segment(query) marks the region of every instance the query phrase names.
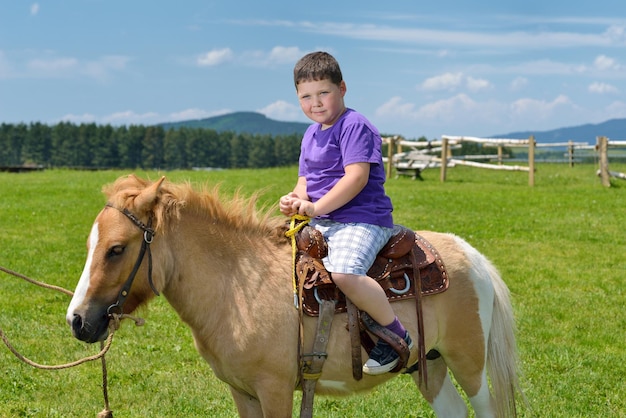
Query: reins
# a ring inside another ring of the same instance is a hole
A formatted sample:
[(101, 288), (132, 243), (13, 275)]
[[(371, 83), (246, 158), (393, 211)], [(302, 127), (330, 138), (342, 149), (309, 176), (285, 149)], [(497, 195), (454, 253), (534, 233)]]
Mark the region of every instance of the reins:
[[(94, 360), (101, 359), (103, 376), (102, 387), (105, 406), (103, 410), (98, 414), (98, 418), (108, 418), (113, 416), (109, 406), (108, 393), (108, 383), (105, 355), (111, 347), (114, 333), (119, 328), (121, 320), (126, 319), (133, 319), (136, 325), (140, 327), (144, 323), (143, 319), (133, 317), (129, 315), (112, 314), (109, 326), (109, 335), (106, 341), (102, 342), (100, 352), (94, 355), (88, 356), (72, 362), (55, 365), (46, 365), (38, 363), (22, 355), (11, 343), (1, 327), (0, 328), (0, 337), (9, 350), (21, 361), (35, 368), (46, 370), (61, 370), (77, 366)], [(22, 279), (32, 284), (48, 289), (54, 290), (73, 297), (73, 292), (58, 286), (47, 284), (33, 279), (4, 267), (0, 266), (0, 271)]]
[(296, 214), (291, 217), (290, 225), (290, 229), (284, 233), (287, 238), (290, 238), (292, 250), (292, 286), (293, 290), (294, 306), (297, 310), (301, 307), (299, 302), (300, 298), (298, 290), (295, 269), (296, 256), (297, 252), (296, 235), (301, 229), (309, 223), (310, 218), (307, 216)]
[(289, 230), (285, 231), (285, 236), (290, 239), (292, 252), (292, 276), (293, 298), (294, 307), (298, 310), (298, 349), (297, 353), (299, 365), (298, 372), (298, 385), (301, 385), (303, 381), (304, 363), (303, 352), (304, 337), (302, 297), (303, 285), (302, 279), (298, 285), (296, 275), (296, 265), (297, 249), (296, 234), (306, 225), (310, 222), (310, 218), (303, 215), (296, 214), (291, 217)]
[[(121, 320), (126, 319), (133, 319), (136, 325), (140, 326), (144, 324), (144, 320), (123, 313), (123, 306), (128, 296), (134, 280), (146, 254), (148, 255), (148, 282), (153, 292), (158, 296), (160, 295), (154, 285), (152, 277), (152, 259), (150, 247), (154, 237), (154, 231), (151, 226), (152, 222), (151, 216), (147, 225), (126, 209), (120, 209), (108, 203), (105, 205), (119, 211), (144, 232), (140, 252), (133, 268), (122, 288), (115, 303), (106, 308), (109, 319), (109, 335), (105, 342), (101, 342), (101, 349), (99, 353), (68, 363), (56, 365), (45, 365), (32, 361), (17, 351), (10, 342), (0, 326), (0, 337), (9, 350), (20, 360), (33, 367), (46, 370), (59, 370), (74, 367), (87, 362), (101, 359), (103, 376), (102, 385), (105, 408), (98, 414), (97, 418), (112, 418), (113, 416), (109, 406), (106, 362), (105, 355), (110, 349), (115, 331), (119, 329)], [(73, 292), (63, 288), (38, 281), (6, 268), (0, 266), (0, 271), (17, 277), (41, 287), (57, 291), (73, 297)]]

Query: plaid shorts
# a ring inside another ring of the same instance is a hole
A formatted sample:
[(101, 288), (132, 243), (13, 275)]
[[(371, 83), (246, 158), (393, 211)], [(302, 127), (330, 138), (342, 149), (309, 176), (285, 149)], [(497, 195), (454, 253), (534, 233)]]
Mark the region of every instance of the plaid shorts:
[(377, 254), (392, 236), (394, 229), (365, 223), (345, 223), (324, 219), (313, 219), (310, 224), (321, 231), (328, 244), (328, 256), (322, 260), (326, 269), (331, 272), (360, 275), (366, 275), (373, 263)]

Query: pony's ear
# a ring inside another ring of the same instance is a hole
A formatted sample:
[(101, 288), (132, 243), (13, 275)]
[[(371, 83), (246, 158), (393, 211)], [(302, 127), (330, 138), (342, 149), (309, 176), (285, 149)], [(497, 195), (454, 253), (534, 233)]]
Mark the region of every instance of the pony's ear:
[(165, 179), (165, 175), (157, 181), (143, 190), (141, 192), (134, 200), (134, 204), (136, 209), (140, 212), (147, 212), (151, 210), (159, 194), (160, 189)]

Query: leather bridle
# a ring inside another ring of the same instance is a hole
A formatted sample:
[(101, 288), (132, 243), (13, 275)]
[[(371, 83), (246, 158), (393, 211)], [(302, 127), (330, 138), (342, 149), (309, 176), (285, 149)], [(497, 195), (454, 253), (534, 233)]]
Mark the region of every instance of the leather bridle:
[(152, 217), (150, 217), (147, 225), (125, 208), (123, 209), (118, 208), (109, 203), (104, 206), (113, 208), (125, 215), (130, 221), (144, 232), (141, 248), (134, 266), (127, 279), (120, 291), (116, 302), (107, 308), (107, 316), (111, 317), (114, 314), (121, 315), (123, 312), (123, 306), (129, 294), (131, 286), (147, 252), (148, 256), (148, 278), (149, 284), (153, 292), (158, 296), (160, 295), (154, 285), (152, 277), (152, 258), (150, 248), (154, 235), (154, 231), (151, 226), (152, 222)]

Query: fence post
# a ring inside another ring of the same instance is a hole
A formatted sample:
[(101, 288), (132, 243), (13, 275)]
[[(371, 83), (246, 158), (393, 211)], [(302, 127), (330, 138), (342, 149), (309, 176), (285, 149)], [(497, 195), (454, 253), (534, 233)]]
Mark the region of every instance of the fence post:
[(608, 155), (608, 138), (604, 136), (599, 136), (601, 137), (597, 137), (597, 143), (596, 147), (600, 155), (599, 156), (600, 172), (601, 182), (603, 186), (607, 187), (611, 187), (610, 180), (609, 166)]
[(445, 182), (446, 178), (447, 165), (448, 155), (448, 138), (444, 136), (442, 138), (441, 161), (440, 182)]
[(387, 179), (390, 179), (392, 175), (393, 161), (393, 157), (395, 149), (396, 136), (393, 136), (388, 138), (388, 158), (387, 175)]
[(574, 166), (574, 145), (572, 140), (569, 140), (568, 143), (568, 152), (569, 166), (570, 168)]
[(533, 187), (534, 185), (535, 160), (534, 156), (535, 152), (535, 142), (534, 135), (531, 135), (529, 139), (528, 153), (529, 173), (529, 186)]

